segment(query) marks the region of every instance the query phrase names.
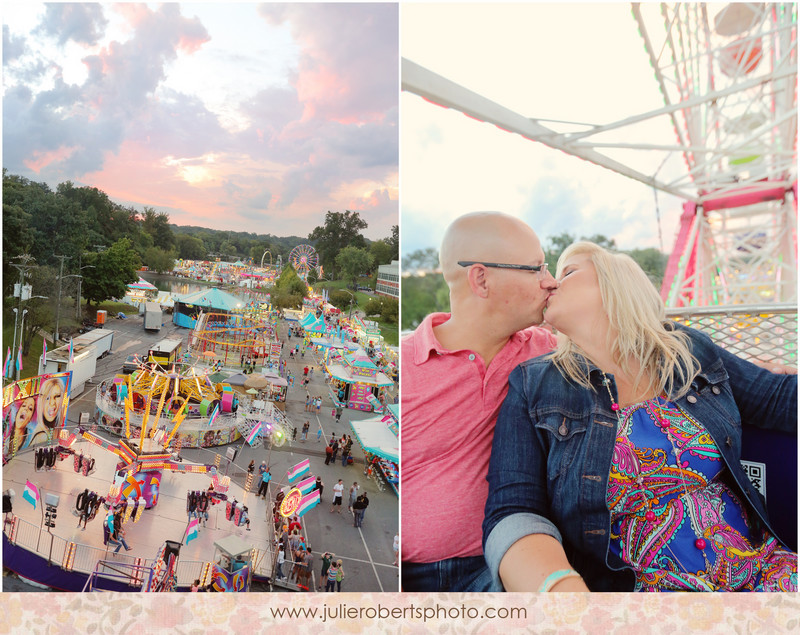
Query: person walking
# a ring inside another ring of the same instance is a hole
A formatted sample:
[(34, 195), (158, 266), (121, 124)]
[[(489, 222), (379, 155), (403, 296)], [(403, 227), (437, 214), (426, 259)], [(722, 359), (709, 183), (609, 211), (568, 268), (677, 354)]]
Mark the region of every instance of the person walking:
[(327, 588), (327, 580), (328, 572), (330, 568), (332, 560), (335, 554), (326, 551), (322, 556), (322, 566), (321, 573), (317, 590), (321, 590), (324, 582)]
[(337, 592), (341, 592), (341, 585), (345, 575), (343, 568), (342, 561), (341, 559), (337, 561), (337, 571), (336, 576)]
[(285, 554), (286, 544), (282, 537), (278, 543), (277, 550), (277, 557), (275, 569), (275, 579), (278, 580), (284, 579), (285, 575), (283, 572), (283, 565), (285, 561)]
[(339, 442), (335, 438), (332, 444), (332, 453), (331, 462), (335, 465), (336, 460), (339, 448)]
[(308, 430), (309, 432), (310, 425), (309, 421), (306, 421), (303, 425), (302, 430), (302, 434), (301, 441), (304, 442), (307, 440)]
[(364, 495), (360, 495), (353, 503), (352, 507), (354, 519), (354, 527), (360, 528), (363, 517), (364, 509), (365, 511)]
[(343, 489), (344, 489), (343, 480), (339, 479), (337, 483), (333, 487), (334, 495), (330, 512), (332, 513), (338, 505), (338, 513), (341, 514), (341, 509)]
[(333, 452), (332, 445), (328, 444), (325, 449), (326, 456), (325, 459), (325, 465), (329, 465), (330, 464)]
[(267, 494), (268, 484), (271, 479), (271, 474), (268, 470), (263, 472), (261, 476), (261, 481), (257, 495), (258, 496), (265, 500), (266, 494)]
[(322, 436), (322, 429), (321, 424), (318, 429), (317, 436), (317, 441), (318, 443), (321, 442)]
[(332, 561), (327, 572), (326, 586), (325, 591), (328, 592), (333, 592), (335, 589), (335, 585), (339, 569), (339, 564)]
[(348, 511), (353, 512), (353, 506), (358, 496), (359, 487), (357, 482), (354, 482), (352, 486), (350, 487), (349, 492)]
[(362, 495), (363, 503), (363, 507), (361, 512), (361, 516), (359, 522), (359, 526), (362, 526), (366, 510), (369, 505), (370, 501), (369, 502), (368, 496), (365, 491)]
[(317, 475), (315, 485), (314, 483), (315, 490), (319, 490), (320, 494), (320, 498), (321, 500), (322, 496), (324, 488), (324, 483), (319, 475), (318, 477)]
[(343, 412), (343, 409), (341, 405), (337, 405), (336, 409), (335, 410), (335, 419), (337, 423), (339, 422)]

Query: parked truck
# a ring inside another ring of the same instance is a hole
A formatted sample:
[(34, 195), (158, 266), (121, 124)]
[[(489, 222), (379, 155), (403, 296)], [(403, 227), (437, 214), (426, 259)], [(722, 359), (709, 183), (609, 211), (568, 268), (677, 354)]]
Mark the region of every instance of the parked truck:
[(78, 344), (73, 340), (73, 360), (70, 362), (70, 345), (68, 344), (47, 352), (47, 361), (44, 365), (40, 356), (39, 363), (39, 374), (52, 374), (72, 371), (72, 376), (70, 394), (71, 399), (79, 396), (83, 393), (86, 382), (96, 374), (96, 350), (94, 345)]
[(106, 356), (112, 352), (114, 331), (100, 328), (89, 331), (74, 338), (72, 342), (76, 345), (80, 344), (88, 346), (93, 345), (96, 350), (96, 358), (98, 359)]
[(162, 324), (162, 311), (160, 305), (154, 302), (146, 302), (144, 306), (144, 330), (151, 330), (160, 331)]

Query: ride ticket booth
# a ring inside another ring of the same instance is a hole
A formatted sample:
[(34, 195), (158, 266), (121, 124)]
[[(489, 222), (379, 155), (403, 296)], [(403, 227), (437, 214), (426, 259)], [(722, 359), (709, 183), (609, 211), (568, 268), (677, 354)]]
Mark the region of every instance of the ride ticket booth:
[(254, 547), (236, 535), (230, 535), (214, 542), (215, 552), (213, 562), (212, 577), (211, 584), (216, 592), (249, 592), (252, 575), (253, 565), (252, 560)]

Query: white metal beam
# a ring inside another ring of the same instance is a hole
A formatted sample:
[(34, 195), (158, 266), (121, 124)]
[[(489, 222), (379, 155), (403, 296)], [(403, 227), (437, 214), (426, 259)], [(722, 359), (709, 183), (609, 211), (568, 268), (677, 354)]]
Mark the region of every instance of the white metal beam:
[(577, 147), (569, 143), (565, 136), (451, 81), (403, 57), (401, 68), (401, 88), (439, 105), (459, 111), (480, 121), (493, 124), (502, 129), (562, 151), (618, 173), (655, 188), (687, 200), (696, 201), (696, 195), (689, 191), (672, 187), (658, 180), (586, 147)]

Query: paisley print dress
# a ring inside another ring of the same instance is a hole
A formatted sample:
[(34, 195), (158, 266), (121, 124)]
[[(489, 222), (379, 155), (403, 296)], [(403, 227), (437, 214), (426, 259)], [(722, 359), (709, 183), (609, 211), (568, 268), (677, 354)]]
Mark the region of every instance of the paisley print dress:
[(776, 538), (763, 529), (751, 529), (748, 508), (734, 485), (719, 451), (705, 428), (672, 402), (657, 398), (620, 409), (621, 425), (617, 435), (607, 492), (607, 502), (612, 522), (611, 549), (636, 571), (636, 591), (797, 591), (797, 555), (785, 549)]

